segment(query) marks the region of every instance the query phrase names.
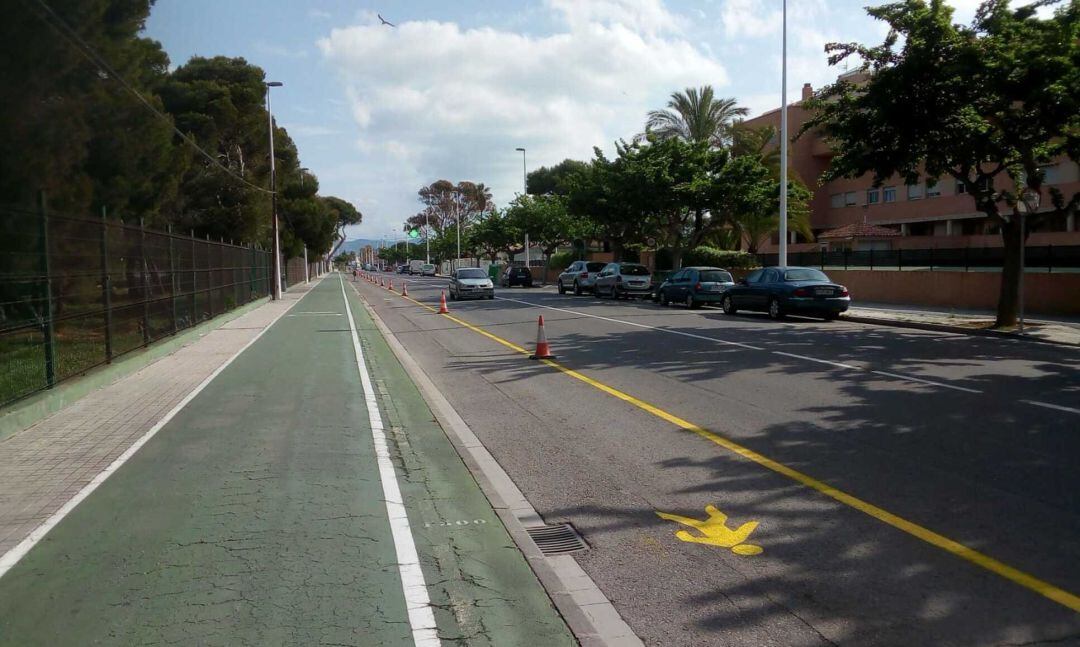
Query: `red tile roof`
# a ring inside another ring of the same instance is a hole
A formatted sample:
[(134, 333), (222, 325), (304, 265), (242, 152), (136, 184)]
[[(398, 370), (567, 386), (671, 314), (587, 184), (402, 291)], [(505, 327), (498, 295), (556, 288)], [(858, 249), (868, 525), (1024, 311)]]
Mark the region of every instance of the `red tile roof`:
[(820, 240), (841, 239), (864, 238), (879, 238), (896, 237), (901, 235), (899, 231), (890, 228), (864, 223), (857, 223), (844, 226), (823, 232), (816, 237)]

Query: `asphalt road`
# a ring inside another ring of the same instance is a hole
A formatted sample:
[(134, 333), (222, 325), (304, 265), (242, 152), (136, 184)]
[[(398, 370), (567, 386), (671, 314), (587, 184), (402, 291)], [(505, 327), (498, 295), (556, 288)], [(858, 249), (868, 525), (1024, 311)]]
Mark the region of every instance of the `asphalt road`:
[[(577, 559), (648, 645), (951, 645), (1080, 644), (1080, 352), (1064, 348), (966, 336), (795, 318), (779, 323), (755, 314), (728, 317), (717, 311), (559, 296), (551, 290), (500, 289), (496, 301), (450, 302), (452, 315), (508, 342), (531, 349), (541, 313), (558, 363), (564, 369), (528, 360), (523, 354), (399, 295), (361, 281), (359, 291), (418, 361), (547, 521), (571, 521), (591, 545)], [(660, 511), (705, 520), (707, 505), (726, 515), (730, 530), (757, 521), (740, 548), (685, 540), (704, 536), (657, 515)], [(435, 306), (443, 279), (409, 281), (410, 297)]]

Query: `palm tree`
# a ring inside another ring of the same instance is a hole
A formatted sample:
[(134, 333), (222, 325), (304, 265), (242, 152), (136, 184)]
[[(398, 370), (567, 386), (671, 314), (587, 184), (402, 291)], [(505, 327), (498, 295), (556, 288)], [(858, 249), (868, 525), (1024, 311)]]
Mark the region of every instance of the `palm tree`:
[(646, 125), (646, 133), (650, 132), (662, 139), (679, 138), (695, 142), (706, 142), (715, 147), (724, 147), (730, 144), (732, 137), (732, 124), (735, 118), (747, 115), (749, 111), (743, 107), (737, 106), (735, 98), (717, 99), (711, 86), (707, 85), (700, 88), (687, 88), (680, 92), (673, 92), (666, 109), (649, 111)]

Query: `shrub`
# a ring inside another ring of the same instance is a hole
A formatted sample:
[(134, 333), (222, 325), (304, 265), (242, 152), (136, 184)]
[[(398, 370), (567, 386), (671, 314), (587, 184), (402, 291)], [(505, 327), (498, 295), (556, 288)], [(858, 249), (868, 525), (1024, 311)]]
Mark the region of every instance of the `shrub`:
[(728, 269), (737, 269), (755, 267), (759, 264), (755, 256), (743, 251), (729, 250), (722, 250), (705, 246), (700, 246), (685, 253), (683, 259), (683, 266), (713, 266)]
[(574, 261), (579, 260), (580, 256), (576, 251), (568, 251), (564, 252), (561, 252), (551, 255), (548, 260), (548, 268), (557, 272), (560, 272), (570, 265)]

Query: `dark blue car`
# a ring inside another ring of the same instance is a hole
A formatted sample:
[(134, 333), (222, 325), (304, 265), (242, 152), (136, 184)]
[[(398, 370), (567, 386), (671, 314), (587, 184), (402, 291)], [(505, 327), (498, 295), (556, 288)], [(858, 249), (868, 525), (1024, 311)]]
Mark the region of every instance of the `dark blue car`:
[(779, 319), (786, 314), (821, 316), (828, 320), (834, 319), (849, 308), (851, 300), (848, 288), (832, 282), (823, 272), (815, 268), (797, 267), (770, 267), (756, 270), (727, 290), (720, 302), (725, 314), (734, 315), (739, 309), (769, 312), (770, 318)]

